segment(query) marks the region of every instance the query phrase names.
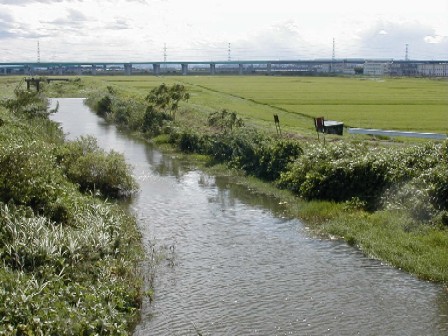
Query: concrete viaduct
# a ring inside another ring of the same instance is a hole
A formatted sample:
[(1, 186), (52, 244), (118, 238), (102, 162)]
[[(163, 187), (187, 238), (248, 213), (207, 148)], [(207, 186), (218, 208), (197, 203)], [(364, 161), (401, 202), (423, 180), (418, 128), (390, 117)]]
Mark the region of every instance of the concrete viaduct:
[[(63, 75), (69, 69), (76, 74), (81, 75), (87, 68), (93, 76), (100, 71), (105, 72), (112, 68), (118, 69), (126, 75), (132, 75), (134, 69), (138, 66), (152, 69), (152, 74), (156, 76), (162, 74), (162, 67), (176, 67), (180, 69), (182, 75), (187, 75), (189, 71), (189, 67), (198, 66), (209, 67), (209, 74), (213, 75), (217, 73), (217, 66), (228, 67), (233, 67), (242, 76), (246, 66), (255, 66), (262, 69), (268, 74), (275, 70), (273, 68), (280, 69), (287, 66), (305, 69), (310, 69), (314, 66), (319, 66), (326, 67), (328, 73), (333, 71), (331, 70), (347, 66), (362, 65), (367, 61), (372, 61), (365, 59), (317, 59), (315, 60), (263, 60), (207, 61), (191, 61), (141, 62), (6, 62), (0, 63), (0, 76), (19, 71), (23, 74), (32, 75), (39, 69), (46, 71), (51, 70), (56, 74)], [(400, 60), (385, 59), (383, 60), (372, 60), (376, 62), (392, 62), (395, 64), (434, 64), (447, 61), (420, 61), (414, 60), (410, 61)]]

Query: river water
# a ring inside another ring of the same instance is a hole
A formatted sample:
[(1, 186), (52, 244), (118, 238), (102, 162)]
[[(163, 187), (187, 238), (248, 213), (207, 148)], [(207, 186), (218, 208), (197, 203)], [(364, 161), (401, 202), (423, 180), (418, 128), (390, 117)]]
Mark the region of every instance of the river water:
[(161, 249), (163, 257), (157, 268), (155, 280), (155, 298), (151, 304), (146, 300), (143, 305), (141, 322), (135, 330), (135, 335), (413, 335), (448, 335), (448, 293), (442, 286), (418, 280), (411, 276), (367, 257), (354, 248), (338, 240), (324, 240), (313, 237), (299, 220), (283, 216), (283, 206), (276, 199), (257, 194), (223, 176), (210, 176), (195, 168), (192, 164), (164, 154), (144, 142), (130, 138), (89, 111), (81, 99), (59, 99), (60, 111), (51, 118), (60, 123), (69, 140), (86, 134), (96, 136), (101, 147), (122, 152), (132, 167), (141, 189), (130, 205), (137, 217), (146, 249)]

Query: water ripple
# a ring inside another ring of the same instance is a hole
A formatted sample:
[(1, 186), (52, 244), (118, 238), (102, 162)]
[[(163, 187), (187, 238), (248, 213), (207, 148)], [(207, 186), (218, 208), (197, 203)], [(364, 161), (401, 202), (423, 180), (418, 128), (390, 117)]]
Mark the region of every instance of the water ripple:
[(282, 218), (283, 209), (278, 200), (255, 194), (243, 186), (237, 185), (224, 176), (212, 177), (171, 156), (165, 156), (144, 143), (127, 137), (89, 112), (80, 100), (66, 100), (60, 99), (60, 113), (55, 115), (71, 138), (92, 133), (104, 148), (122, 150), (135, 172), (141, 189), (131, 206), (138, 218), (145, 245), (150, 250), (156, 245), (168, 251), (170, 246), (175, 246), (175, 252), (169, 255), (170, 261), (162, 262), (157, 268), (155, 301), (151, 304), (145, 300), (142, 311), (142, 320), (135, 330), (135, 335), (199, 335), (198, 331), (204, 335), (390, 335), (431, 336), (446, 335), (448, 324), (448, 293), (440, 286), (418, 280), (407, 274), (364, 256), (354, 248), (338, 240), (315, 239), (298, 220)]

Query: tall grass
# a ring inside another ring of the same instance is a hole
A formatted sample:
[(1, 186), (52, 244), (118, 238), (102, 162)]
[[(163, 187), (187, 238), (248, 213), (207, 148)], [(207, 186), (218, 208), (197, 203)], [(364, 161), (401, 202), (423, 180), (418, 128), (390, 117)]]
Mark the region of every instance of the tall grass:
[(68, 143), (64, 142), (63, 134), (56, 124), (43, 117), (10, 112), (0, 107), (0, 214), (0, 305), (0, 335), (124, 335), (130, 333), (137, 319), (141, 300), (142, 277), (137, 267), (142, 255), (142, 247), (135, 219), (118, 206), (95, 197), (89, 183), (97, 182), (103, 196), (112, 197), (120, 192), (133, 191), (136, 185), (122, 156), (117, 153), (106, 153), (98, 148), (94, 139), (82, 139)]

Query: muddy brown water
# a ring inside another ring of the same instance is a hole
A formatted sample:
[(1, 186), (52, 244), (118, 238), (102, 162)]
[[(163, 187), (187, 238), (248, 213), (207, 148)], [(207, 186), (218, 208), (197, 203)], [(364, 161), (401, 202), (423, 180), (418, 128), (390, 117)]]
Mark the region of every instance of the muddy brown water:
[[(143, 305), (141, 322), (135, 330), (135, 335), (428, 335), (448, 335), (448, 294), (443, 286), (418, 280), (410, 275), (365, 256), (356, 249), (339, 240), (324, 240), (314, 237), (299, 220), (285, 216), (283, 205), (275, 198), (263, 196), (233, 182), (225, 176), (210, 176), (195, 168), (191, 163), (163, 153), (143, 142), (129, 137), (90, 112), (81, 99), (58, 99), (60, 105), (59, 112), (51, 117), (60, 123), (69, 140), (84, 135), (94, 135), (103, 149), (121, 151), (133, 168), (141, 190), (129, 205), (136, 215), (148, 254), (153, 248), (160, 249), (163, 257), (156, 270), (154, 300), (151, 305), (146, 299)], [(143, 269), (147, 276), (151, 271)]]

